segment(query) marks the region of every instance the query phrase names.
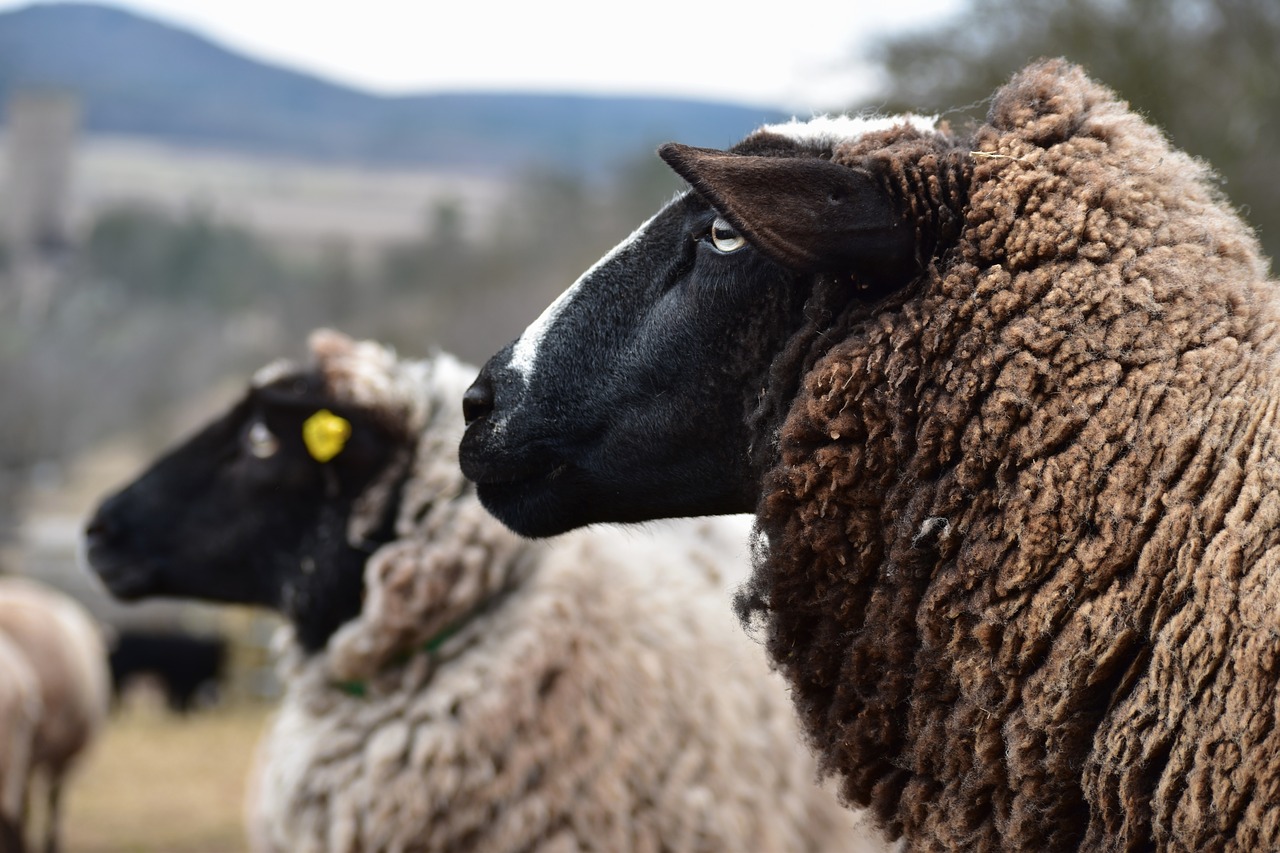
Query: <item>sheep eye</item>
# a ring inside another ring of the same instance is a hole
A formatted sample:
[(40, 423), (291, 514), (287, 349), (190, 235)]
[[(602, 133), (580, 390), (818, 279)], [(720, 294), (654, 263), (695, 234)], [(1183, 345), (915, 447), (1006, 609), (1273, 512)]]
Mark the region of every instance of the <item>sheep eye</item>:
[(246, 436), (246, 442), (250, 453), (254, 456), (261, 459), (269, 458), (276, 453), (279, 447), (279, 442), (266, 425), (260, 421), (256, 421), (251, 426)]
[(712, 224), (709, 234), (711, 242), (715, 249), (720, 252), (726, 254), (734, 252), (746, 245), (746, 241), (725, 219), (717, 217)]

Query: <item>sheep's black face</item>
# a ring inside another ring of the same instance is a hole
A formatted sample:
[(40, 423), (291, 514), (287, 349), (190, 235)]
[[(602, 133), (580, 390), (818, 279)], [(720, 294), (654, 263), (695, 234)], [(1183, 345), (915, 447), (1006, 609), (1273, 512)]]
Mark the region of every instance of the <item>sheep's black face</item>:
[[(656, 517), (731, 513), (754, 509), (754, 487), (746, 463), (749, 439), (744, 414), (753, 404), (767, 364), (760, 355), (780, 345), (787, 323), (743, 323), (743, 318), (798, 317), (805, 291), (795, 275), (749, 247), (733, 245), (733, 232), (704, 200), (691, 194), (675, 201), (581, 279), (519, 339), (491, 360), (468, 395), (469, 426), (461, 446), (462, 471), (477, 483), (479, 498), (502, 521), (524, 535), (549, 535), (586, 524), (607, 521), (637, 521)], [(493, 410), (477, 413), (477, 394), (491, 396)]]
[[(115, 596), (129, 601), (158, 595), (267, 606), (281, 611), (293, 620), (305, 647), (320, 647), (336, 627), (359, 613), (363, 568), (369, 552), (348, 542), (347, 525), (354, 501), (387, 467), (404, 440), (363, 411), (335, 403), (326, 396), (319, 375), (294, 374), (252, 391), (228, 412), (156, 462), (136, 480), (103, 502), (86, 528), (87, 560)], [(390, 517), (376, 538), (390, 539)], [(311, 423), (311, 441), (304, 440), (304, 424)]]
[(914, 237), (880, 183), (866, 172), (828, 162), (829, 150), (769, 134), (732, 153), (669, 146), (661, 153), (696, 190), (676, 199), (579, 279), (522, 336), (491, 359), (463, 400), (468, 426), (460, 451), (463, 472), (475, 482), (483, 505), (514, 530), (529, 536), (551, 535), (591, 523), (754, 511), (771, 441), (771, 431), (749, 423), (770, 380), (771, 366), (804, 321), (808, 296), (826, 272), (861, 271), (865, 283), (901, 282), (915, 270)]

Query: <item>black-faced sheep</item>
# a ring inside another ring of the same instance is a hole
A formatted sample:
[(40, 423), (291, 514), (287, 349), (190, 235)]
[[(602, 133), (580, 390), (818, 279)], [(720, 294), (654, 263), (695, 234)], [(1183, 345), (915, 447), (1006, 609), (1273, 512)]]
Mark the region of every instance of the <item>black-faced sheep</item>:
[(25, 849), (24, 808), (36, 728), (41, 706), (38, 680), (25, 656), (7, 635), (0, 631), (0, 853), (20, 853)]
[(1253, 234), (1222, 198), (1210, 173), (1073, 65), (1053, 60), (1030, 66), (994, 96), (986, 124), (963, 138), (914, 118), (866, 128), (829, 122), (764, 128), (727, 153), (667, 145), (660, 153), (693, 187), (580, 281), (516, 342), (493, 358), (467, 393), (462, 463), (488, 507), (518, 531), (539, 535), (589, 522), (756, 509), (759, 533), (756, 572), (739, 601), (790, 682), (807, 731), (850, 802), (867, 806), (914, 850), (1280, 850), (1280, 334), (1277, 293)]
[(458, 401), (476, 372), (443, 355), (424, 362), (399, 361), (385, 348), (322, 331), (312, 337), (312, 366), (276, 366), (261, 372), (242, 402), (102, 505), (88, 528), (89, 558), (112, 589), (131, 597), (155, 593), (252, 602), (280, 608), (293, 620), (297, 639), (283, 653), (286, 699), (261, 746), (249, 797), (252, 846), (261, 850), (601, 850), (850, 850), (862, 844), (835, 798), (815, 785), (816, 765), (803, 747), (783, 686), (733, 622), (725, 583), (748, 568), (746, 519), (699, 522), (652, 536), (608, 528), (567, 537), (550, 547), (521, 540), (486, 513), (458, 469), (456, 449), (463, 427)]
[(98, 627), (84, 608), (62, 593), (25, 578), (0, 577), (0, 634), (7, 636), (26, 661), (38, 684), (39, 711), (30, 754), (29, 771), (22, 795), (24, 814), (31, 780), (37, 776), (43, 777), (49, 797), (46, 813), (45, 851), (58, 850), (61, 796), (67, 777), (102, 728), (110, 700), (105, 647)]

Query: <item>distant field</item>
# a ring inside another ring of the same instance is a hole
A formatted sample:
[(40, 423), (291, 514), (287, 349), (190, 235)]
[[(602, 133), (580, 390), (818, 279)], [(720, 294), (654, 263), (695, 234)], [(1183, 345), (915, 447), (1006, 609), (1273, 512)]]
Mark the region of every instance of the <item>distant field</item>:
[[(428, 213), (439, 200), (453, 199), (463, 206), (468, 224), (477, 230), (486, 223), (507, 187), (495, 179), (435, 171), (328, 166), (307, 162), (181, 147), (129, 137), (91, 136), (81, 141), (72, 179), (70, 215), (79, 228), (102, 209), (125, 202), (138, 201), (178, 211), (193, 207), (208, 210), (221, 218), (253, 226), (268, 236), (304, 247), (337, 236), (360, 248), (422, 234)], [(6, 140), (0, 131), (0, 152)]]
[(243, 814), (245, 782), (256, 743), (270, 710), (261, 705), (201, 712), (185, 718), (170, 714), (151, 702), (133, 703), (126, 711), (113, 717), (108, 728), (66, 793), (64, 848), (71, 853), (234, 853), (245, 849)]

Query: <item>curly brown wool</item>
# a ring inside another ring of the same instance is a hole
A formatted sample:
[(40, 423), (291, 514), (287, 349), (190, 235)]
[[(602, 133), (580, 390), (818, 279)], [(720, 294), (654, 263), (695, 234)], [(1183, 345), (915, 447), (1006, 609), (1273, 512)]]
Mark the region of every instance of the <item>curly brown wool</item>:
[(742, 609), (762, 622), (770, 652), (790, 681), (807, 730), (850, 801), (871, 806), (885, 826), (920, 850), (1280, 850), (1280, 435), (1276, 288), (1252, 233), (1216, 192), (1209, 172), (1074, 66), (1051, 60), (1028, 68), (996, 95), (987, 123), (973, 135), (965, 179), (964, 221), (955, 240), (943, 240), (920, 280), (899, 299), (810, 313), (829, 330), (794, 396), (760, 506), (761, 554)]
[[(853, 143), (841, 146), (833, 153), (836, 162), (874, 159), (875, 166), (867, 170), (881, 177), (887, 191), (902, 199), (910, 220), (907, 224), (915, 230), (919, 266), (926, 267), (931, 257), (941, 249), (953, 246), (960, 229), (971, 170), (968, 149), (946, 133), (925, 135), (905, 125), (890, 131), (865, 134)], [(751, 414), (752, 427), (757, 434), (769, 435), (772, 425), (781, 422), (795, 400), (802, 379), (833, 341), (845, 339), (856, 326), (891, 301), (895, 304), (914, 295), (914, 287), (894, 294), (852, 273), (821, 277), (805, 306), (803, 326), (790, 340), (785, 351), (772, 361), (768, 385)], [(752, 467), (765, 471), (778, 451), (776, 441), (760, 441), (752, 449)], [(761, 133), (747, 139), (740, 147), (759, 151)], [(850, 306), (849, 298), (851, 283), (858, 299)]]

